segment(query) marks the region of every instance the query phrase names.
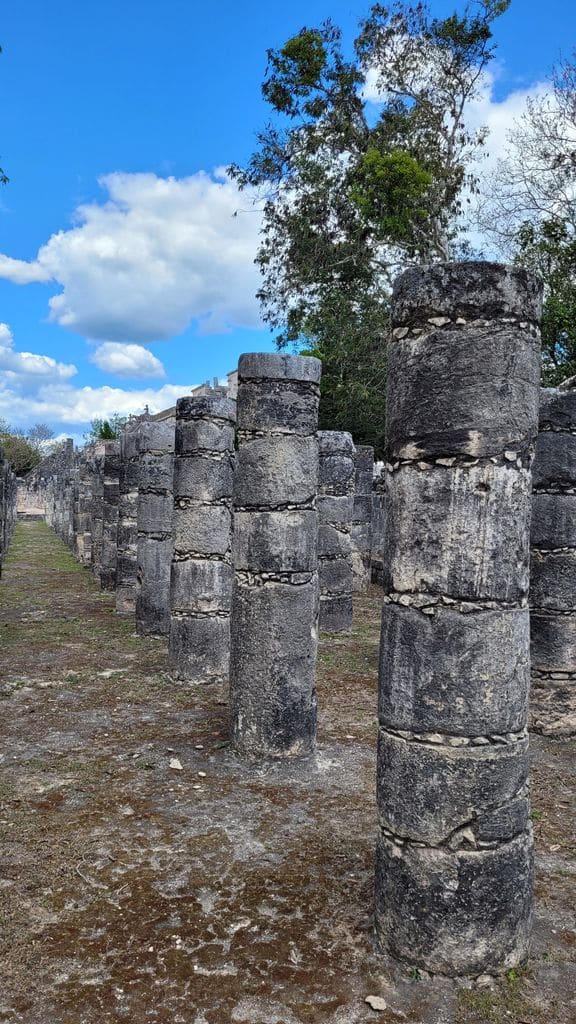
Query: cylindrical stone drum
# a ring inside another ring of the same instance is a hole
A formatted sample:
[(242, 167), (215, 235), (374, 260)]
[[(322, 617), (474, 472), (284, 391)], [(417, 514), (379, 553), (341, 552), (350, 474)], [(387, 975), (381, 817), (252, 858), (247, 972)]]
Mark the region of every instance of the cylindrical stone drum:
[(318, 487), (318, 412), (321, 363), (314, 358), (276, 354), (245, 354), (239, 361), (237, 420), (237, 451), (234, 478), (234, 526), (233, 547), (234, 577), (231, 629), (230, 704), (233, 745), (237, 753), (247, 758), (283, 757), (309, 754), (314, 750), (316, 729), (315, 671), (317, 648), (318, 599), (316, 494)]
[(103, 590), (111, 591), (115, 590), (116, 582), (118, 513), (119, 492), (120, 450), (120, 441), (109, 441), (105, 443), (103, 474), (103, 521), (102, 550), (100, 572), (100, 585)]
[(376, 928), (381, 947), (413, 965), (452, 976), (506, 971), (526, 956), (532, 905), (532, 838), (529, 820), (527, 710), (529, 686), (529, 536), (532, 457), (538, 422), (541, 284), (525, 270), (474, 262), (410, 269), (395, 284), (387, 398), (387, 516), (384, 558), (384, 597), (379, 688), (379, 737), (377, 786), (380, 826), (376, 881)]
[(372, 498), (374, 467), (374, 450), (371, 446), (357, 445), (355, 452), (355, 467), (354, 496), (351, 533), (353, 584), (353, 592), (362, 592), (366, 590), (371, 580), (372, 515)]
[(170, 578), (172, 547), (173, 479), (175, 419), (141, 422), (139, 433), (139, 477), (137, 523), (136, 630), (143, 635), (168, 635), (170, 627)]
[(541, 390), (540, 426), (533, 472), (533, 497), (531, 543), (531, 586), (532, 728), (547, 735), (566, 737), (576, 734), (576, 389), (561, 387)]
[(351, 532), (354, 497), (355, 449), (351, 435), (347, 432), (333, 431), (319, 431), (318, 436), (320, 458), (318, 496), (318, 549), (320, 600), (320, 630), (336, 632), (349, 630), (352, 626), (353, 606), (353, 578)]
[(171, 579), (171, 614), (169, 654), (172, 671), (177, 678), (192, 682), (228, 682), (230, 635), (230, 615), (233, 572), (231, 562), (232, 493), (236, 403), (222, 396), (184, 397), (177, 402), (175, 442), (173, 545)]
[(116, 612), (121, 615), (134, 615), (136, 598), (137, 552), (137, 518), (139, 471), (139, 437), (140, 421), (133, 420), (124, 425), (120, 437), (120, 459), (117, 539), (116, 594)]

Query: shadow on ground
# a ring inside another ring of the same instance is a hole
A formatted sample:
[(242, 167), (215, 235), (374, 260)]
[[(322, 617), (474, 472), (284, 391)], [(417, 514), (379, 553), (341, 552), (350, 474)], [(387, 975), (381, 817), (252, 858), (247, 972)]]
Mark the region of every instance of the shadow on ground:
[[(0, 708), (3, 738), (0, 747), (0, 1020), (35, 1024), (103, 1024), (109, 1022), (191, 1024), (362, 1024), (369, 1021), (433, 1024), (573, 1024), (576, 1020), (576, 857), (574, 744), (534, 738), (533, 813), (538, 852), (537, 909), (532, 957), (524, 968), (485, 985), (455, 983), (394, 965), (374, 951), (371, 920), (373, 856), (376, 828), (374, 789), (376, 722), (375, 709), (380, 591), (358, 599), (352, 636), (323, 638), (319, 663), (320, 750), (314, 762), (254, 769), (237, 762), (228, 747), (226, 695), (209, 687), (189, 688), (170, 681), (163, 643), (134, 637), (132, 623), (115, 617), (113, 595), (104, 594), (42, 522), (19, 523), (0, 584)], [(364, 1000), (371, 994), (382, 997), (387, 1008), (375, 1013)]]

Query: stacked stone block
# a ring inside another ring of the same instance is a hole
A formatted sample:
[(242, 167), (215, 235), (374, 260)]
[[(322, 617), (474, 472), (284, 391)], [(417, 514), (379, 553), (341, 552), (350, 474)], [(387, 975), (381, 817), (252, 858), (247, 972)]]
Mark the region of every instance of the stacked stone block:
[(136, 600), (137, 556), (138, 531), (137, 527), (138, 491), (140, 469), (139, 454), (139, 439), (141, 420), (129, 420), (122, 429), (120, 437), (119, 493), (118, 506), (116, 582), (116, 612), (121, 615), (131, 615), (135, 613)]
[(531, 592), (532, 712), (533, 727), (547, 735), (567, 736), (576, 734), (576, 390), (561, 388), (541, 390), (539, 429), (533, 473), (533, 502), (531, 536)]
[(358, 445), (355, 451), (355, 465), (354, 496), (351, 531), (353, 586), (354, 592), (364, 592), (371, 582), (372, 514), (372, 501), (374, 466), (374, 449), (370, 446)]
[(91, 456), (92, 472), (90, 511), (90, 531), (91, 539), (89, 563), (94, 574), (99, 581), (101, 570), (104, 523), (104, 478), (105, 442), (95, 443)]
[(375, 471), (372, 494), (372, 526), (371, 549), (371, 582), (383, 587), (384, 544), (385, 538), (386, 510), (386, 481), (387, 473), (382, 462)]
[(116, 586), (117, 544), (119, 493), (120, 453), (120, 441), (107, 441), (104, 446), (102, 512), (102, 540), (100, 574), (100, 584), (102, 589), (108, 591), (114, 591)]
[(280, 757), (310, 754), (314, 750), (316, 729), (315, 671), (317, 648), (318, 590), (317, 555), (318, 417), (320, 362), (313, 358), (275, 354), (246, 354), (241, 357), (238, 370), (237, 449), (234, 479), (234, 528), (233, 547), (234, 577), (231, 628), (230, 704), (233, 745), (237, 753), (248, 758)]
[(346, 432), (320, 431), (318, 435), (320, 456), (318, 496), (318, 543), (320, 606), (319, 626), (321, 630), (336, 632), (349, 630), (352, 624), (353, 604), (353, 578), (351, 533), (354, 497), (355, 449), (351, 435)]
[(0, 447), (0, 577), (2, 573), (3, 561), (9, 545), (16, 519), (16, 501), (17, 485), (16, 478), (9, 463)]
[(137, 549), (136, 630), (143, 635), (168, 635), (170, 628), (170, 575), (172, 548), (173, 480), (175, 420), (170, 419), (158, 421), (151, 420), (142, 422), (139, 431), (139, 475), (137, 521)]
[(380, 830), (377, 856), (376, 923), (380, 945), (400, 959), (433, 972), (460, 975), (507, 971), (526, 956), (532, 907), (532, 837), (529, 819), (527, 714), (529, 683), (528, 557), (532, 454), (538, 414), (540, 284), (527, 272), (494, 264), (470, 263), (415, 269), (404, 273), (394, 287), (387, 399), (387, 515), (384, 566), (385, 599), (382, 622), (377, 783)]
[(236, 404), (226, 397), (206, 396), (181, 398), (176, 405), (173, 541), (170, 593), (171, 614), (169, 648), (170, 663), (175, 676), (186, 681), (207, 683), (228, 681), (230, 646), (230, 616), (233, 570), (231, 564), (232, 494)]

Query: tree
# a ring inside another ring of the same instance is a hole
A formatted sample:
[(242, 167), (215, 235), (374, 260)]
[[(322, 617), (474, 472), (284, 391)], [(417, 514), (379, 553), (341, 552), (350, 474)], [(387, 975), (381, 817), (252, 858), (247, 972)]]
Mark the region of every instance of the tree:
[[(426, 3), (396, 2), (387, 8), (376, 4), (360, 27), (352, 60), (344, 57), (339, 29), (328, 21), (318, 28), (304, 28), (280, 49), (268, 51), (268, 66), (262, 89), (274, 118), (258, 136), (258, 147), (246, 166), (229, 169), (242, 187), (252, 187), (264, 202), (262, 238), (257, 260), (264, 277), (259, 296), (265, 320), (278, 330), (277, 345), (317, 351), (325, 363), (320, 414), (325, 425), (346, 424), (353, 412), (368, 429), (355, 439), (372, 442), (375, 416), (382, 416), (384, 356), (381, 351), (387, 332), (390, 279), (403, 264), (447, 258), (455, 244), (465, 189), (472, 192), (477, 184), (470, 170), (470, 158), (484, 142), (485, 131), (468, 131), (463, 118), (466, 104), (473, 98), (493, 53), (491, 23), (509, 7), (509, 0), (482, 0), (445, 19), (433, 18)], [(367, 83), (379, 96), (379, 107), (367, 103)], [(346, 411), (341, 405), (346, 388), (345, 379), (352, 388)], [(335, 420), (327, 424), (329, 409)]]
[(485, 203), (481, 224), (501, 251), (516, 262), (540, 274), (545, 286), (542, 325), (542, 380), (545, 385), (557, 385), (563, 378), (576, 374), (576, 50), (571, 60), (564, 60), (552, 72), (550, 93), (529, 99), (526, 110), (508, 133), (508, 148), (506, 156), (498, 165), (490, 184), (489, 198)]
[(480, 224), (503, 252), (514, 253), (517, 247), (519, 231), (525, 223), (537, 224), (546, 221), (564, 223), (570, 236), (576, 234), (576, 50), (571, 60), (562, 61), (553, 71), (551, 78), (551, 90), (545, 94), (528, 99), (525, 113), (515, 123), (507, 134), (507, 154), (499, 163), (490, 181)]
[(42, 449), (40, 442), (54, 436), (47, 424), (36, 424), (26, 432), (19, 428), (13, 427), (5, 420), (0, 417), (0, 445), (5, 456), (10, 463), (17, 476), (24, 476), (42, 461), (46, 454)]
[(84, 434), (89, 443), (100, 440), (114, 440), (119, 438), (122, 429), (127, 421), (127, 417), (123, 416), (118, 413), (114, 413), (107, 419), (96, 418), (90, 421), (90, 430)]
[(567, 377), (576, 376), (576, 238), (565, 221), (555, 218), (538, 222), (527, 221), (517, 230), (515, 261), (540, 275), (544, 281), (545, 295), (541, 327), (542, 333), (542, 383), (546, 386), (555, 386)]

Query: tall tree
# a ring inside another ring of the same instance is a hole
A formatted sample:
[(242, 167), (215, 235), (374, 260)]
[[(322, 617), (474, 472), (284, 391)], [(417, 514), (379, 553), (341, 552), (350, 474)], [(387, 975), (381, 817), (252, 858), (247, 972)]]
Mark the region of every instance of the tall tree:
[(538, 272), (544, 280), (545, 292), (542, 325), (542, 377), (544, 385), (555, 385), (565, 377), (576, 375), (576, 50), (571, 59), (564, 59), (553, 71), (550, 91), (528, 100), (526, 111), (509, 130), (507, 154), (496, 167), (484, 205), (482, 226), (502, 252), (516, 262)]
[[(340, 30), (329, 21), (317, 28), (304, 28), (279, 50), (270, 50), (263, 91), (273, 118), (258, 136), (258, 147), (245, 168), (230, 168), (240, 185), (255, 188), (264, 202), (263, 235), (257, 259), (264, 278), (259, 294), (265, 320), (280, 331), (276, 343), (314, 349), (325, 361), (320, 417), (323, 426), (343, 425), (354, 415), (358, 441), (371, 441), (382, 434), (382, 380), (385, 372), (383, 347), (388, 328), (388, 302), (390, 279), (402, 264), (448, 258), (455, 241), (464, 192), (477, 186), (469, 165), (472, 156), (484, 142), (485, 132), (467, 130), (463, 116), (493, 55), (492, 22), (508, 8), (510, 0), (481, 0), (442, 20), (433, 17), (427, 4), (397, 1), (390, 6), (374, 5), (360, 27), (351, 60), (343, 54)], [(344, 394), (350, 394), (346, 410), (341, 405)]]

